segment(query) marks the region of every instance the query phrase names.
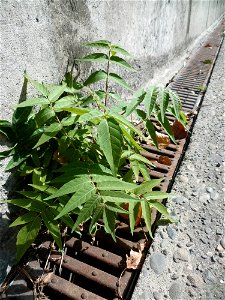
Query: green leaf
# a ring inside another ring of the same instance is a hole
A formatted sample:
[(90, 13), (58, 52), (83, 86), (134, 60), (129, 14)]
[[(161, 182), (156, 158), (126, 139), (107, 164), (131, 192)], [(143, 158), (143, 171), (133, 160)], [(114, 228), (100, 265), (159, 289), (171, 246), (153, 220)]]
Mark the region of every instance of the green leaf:
[(127, 106), (125, 115), (126, 117), (130, 115), (137, 107), (138, 106), (140, 105), (143, 100), (144, 100), (145, 96), (146, 93), (141, 90), (139, 91), (138, 91), (134, 94), (134, 98), (131, 101)]
[(122, 190), (123, 191), (128, 190), (126, 191), (133, 190), (136, 185), (132, 183), (127, 182), (120, 180), (116, 181), (112, 180), (113, 181), (108, 180), (110, 181), (106, 181), (97, 183), (97, 189), (100, 190), (113, 190), (118, 191)]
[(5, 201), (11, 204), (24, 208), (31, 211), (41, 212), (42, 210), (46, 209), (47, 205), (42, 201), (40, 201), (37, 199), (21, 198), (23, 199), (17, 199), (7, 200)]
[(68, 95), (70, 96), (66, 96), (56, 101), (54, 105), (54, 110), (57, 110), (64, 107), (69, 107), (73, 105), (77, 102), (77, 97), (75, 96)]
[(152, 225), (151, 214), (151, 210), (149, 205), (148, 202), (144, 201), (142, 201), (141, 204), (142, 210), (142, 214), (144, 218), (146, 226), (149, 232), (151, 238), (153, 239), (153, 237), (151, 229)]
[(108, 61), (108, 59), (109, 59), (107, 55), (103, 53), (95, 53), (88, 55), (77, 60), (80, 61), (95, 62), (95, 61), (99, 62)]
[(103, 40), (99, 40), (97, 41), (86, 43), (83, 45), (86, 47), (90, 47), (99, 48), (108, 49), (109, 51), (111, 43), (109, 41)]
[(116, 176), (118, 170), (120, 159), (122, 148), (122, 133), (119, 124), (112, 118), (110, 118), (106, 120), (102, 120), (97, 129), (98, 138), (97, 141), (107, 160), (114, 176)]
[(120, 123), (120, 127), (122, 131), (124, 136), (130, 144), (131, 143), (138, 151), (142, 151), (145, 152), (147, 151), (143, 149), (135, 140), (129, 133), (127, 129), (122, 125)]
[(156, 134), (155, 128), (152, 122), (150, 121), (152, 120), (146, 120), (145, 125), (146, 128), (150, 136), (152, 141), (157, 148), (158, 148), (158, 142)]
[(180, 120), (180, 116), (181, 102), (179, 97), (177, 93), (169, 89), (168, 90), (170, 99), (172, 100), (174, 110), (176, 118), (179, 120)]
[(119, 213), (128, 214), (128, 211), (124, 209), (118, 204), (116, 203), (106, 202), (105, 205), (106, 208), (116, 213)]
[(124, 101), (121, 97), (121, 96), (114, 92), (110, 92), (108, 93), (109, 95), (110, 96), (116, 100), (119, 101)]
[[(72, 218), (68, 215), (65, 215), (61, 217), (61, 221), (67, 226), (72, 229), (74, 224), (74, 222)], [(55, 217), (60, 213), (64, 206), (60, 203), (59, 205), (54, 207), (52, 206), (50, 207), (52, 208), (50, 208)]]
[(78, 177), (66, 183), (58, 190), (53, 194), (44, 200), (47, 200), (57, 198), (67, 194), (74, 193), (77, 191), (78, 191), (83, 188), (87, 187), (88, 184), (92, 182), (91, 181), (88, 175), (85, 175)]
[(22, 257), (25, 253), (26, 251), (34, 241), (38, 234), (41, 227), (41, 218), (39, 217), (35, 217), (32, 222), (31, 222), (27, 224), (21, 228), (17, 235), (17, 240), (16, 244), (17, 248), (17, 252), (16, 259), (18, 263)]
[(62, 129), (62, 125), (56, 122), (54, 123), (53, 123), (49, 126), (44, 129), (44, 133), (42, 134), (40, 138), (36, 144), (33, 148), (33, 149), (38, 147), (47, 142), (51, 139), (56, 136), (58, 132)]
[(60, 96), (64, 93), (66, 86), (67, 85), (59, 85), (57, 86), (51, 90), (51, 91), (48, 96), (48, 98), (51, 103), (54, 102), (59, 99)]
[(100, 218), (102, 218), (103, 211), (103, 207), (101, 204), (97, 206), (93, 214), (89, 228), (89, 231), (92, 235), (93, 228)]
[(64, 215), (70, 212), (81, 205), (86, 202), (91, 198), (93, 197), (93, 196), (96, 192), (95, 186), (87, 182), (86, 186), (85, 183), (81, 188), (77, 190), (73, 196), (72, 196), (68, 202), (64, 207), (60, 213), (55, 219), (61, 218)]
[(91, 74), (84, 83), (84, 85), (89, 85), (99, 81), (103, 80), (107, 78), (107, 73), (104, 71), (100, 70), (98, 71), (97, 71)]
[(61, 232), (60, 231), (58, 222), (54, 220), (55, 216), (49, 209), (45, 210), (41, 213), (41, 215), (45, 225), (49, 231), (49, 232), (52, 236), (59, 248), (62, 250), (63, 246), (62, 248)]
[(169, 94), (167, 90), (163, 88), (161, 88), (159, 92), (160, 108), (160, 110), (162, 122), (164, 122), (165, 115), (169, 102)]
[(148, 192), (149, 192), (155, 187), (159, 184), (160, 184), (163, 179), (163, 178), (159, 179), (151, 179), (150, 181), (144, 182), (137, 186), (133, 191), (135, 194), (139, 195), (143, 195)]
[(126, 50), (121, 47), (117, 45), (111, 45), (111, 49), (114, 51), (126, 56), (130, 56), (130, 55)]
[(139, 180), (139, 173), (140, 171), (139, 166), (139, 162), (136, 160), (130, 160), (131, 166), (131, 170), (132, 168), (135, 177), (135, 181), (138, 182)]
[(147, 91), (145, 95), (144, 102), (147, 114), (147, 117), (150, 118), (152, 112), (156, 102), (157, 98), (157, 88), (153, 86), (151, 87), (147, 90)]
[(132, 131), (134, 132), (145, 140), (145, 136), (130, 122), (124, 117), (121, 115), (114, 112), (109, 112), (109, 115), (115, 119), (118, 123), (123, 125), (127, 127)]
[(5, 120), (0, 120), (0, 134), (6, 135), (5, 136), (6, 138), (10, 140), (13, 140), (14, 138), (14, 133), (12, 129), (12, 125), (9, 121)]
[(61, 123), (63, 127), (66, 126), (70, 126), (74, 124), (76, 124), (74, 123), (78, 120), (79, 116), (68, 116), (70, 117), (66, 117), (61, 120)]
[(117, 56), (111, 56), (110, 58), (110, 62), (113, 62), (127, 69), (135, 71), (135, 69), (128, 63), (123, 59)]
[(15, 168), (16, 167), (17, 167), (24, 162), (27, 158), (27, 156), (23, 157), (19, 157), (21, 156), (15, 154), (12, 158), (8, 163), (5, 169), (5, 171), (9, 171)]
[(150, 180), (150, 176), (149, 173), (150, 173), (148, 169), (144, 163), (140, 163), (139, 161), (138, 166), (139, 164), (139, 170), (143, 177), (145, 181), (146, 181)]
[(165, 115), (164, 117), (164, 121), (162, 120), (161, 115), (162, 114), (158, 113), (157, 118), (160, 123), (173, 142), (176, 144), (176, 141), (173, 134), (168, 118)]
[(146, 158), (143, 156), (137, 153), (135, 153), (129, 156), (130, 161), (131, 161), (138, 160), (136, 161), (142, 162), (149, 165), (154, 166), (151, 161)]
[(41, 98), (42, 97), (38, 98), (34, 98), (24, 101), (17, 105), (17, 109), (18, 108), (28, 107), (36, 105), (42, 106), (43, 105), (49, 104), (49, 100), (45, 98)]
[(163, 199), (168, 198), (169, 194), (165, 192), (157, 191), (152, 191), (152, 192), (145, 194), (145, 198), (148, 200), (150, 200)]
[(90, 112), (90, 109), (78, 107), (71, 107), (73, 108), (69, 107), (68, 108), (66, 107), (62, 108), (60, 108), (59, 111), (67, 111), (77, 115), (82, 115)]
[(127, 89), (132, 91), (132, 89), (126, 82), (123, 78), (118, 75), (114, 73), (109, 73), (109, 79), (113, 80), (114, 81), (123, 87)]
[(103, 112), (100, 111), (96, 109), (92, 109), (89, 113), (84, 114), (81, 116), (80, 117), (78, 121), (80, 122), (78, 123), (84, 122), (88, 122), (94, 120), (103, 116)]
[(34, 220), (33, 219), (37, 216), (37, 213), (35, 212), (31, 212), (33, 211), (29, 212), (23, 215), (18, 217), (14, 222), (9, 225), (9, 227), (12, 227), (25, 224), (30, 222)]
[(104, 206), (103, 215), (103, 219), (105, 231), (110, 234), (111, 234), (112, 237), (115, 242), (116, 242), (115, 231), (115, 216), (114, 212), (110, 210), (105, 207)]
[(151, 201), (148, 201), (149, 205), (154, 208), (158, 211), (168, 219), (172, 222), (176, 221), (175, 220), (171, 218), (171, 217), (168, 211), (167, 210), (167, 209), (163, 204), (153, 200), (149, 200)]
[(134, 203), (136, 202), (129, 202), (129, 220), (131, 233), (133, 234), (134, 229), (135, 225), (138, 215), (139, 210), (140, 202)]
[(39, 82), (35, 80), (30, 79), (28, 75), (27, 74), (24, 76), (36, 89), (36, 90), (40, 92), (43, 96), (47, 97), (49, 93), (47, 88), (44, 84)]
[(136, 109), (136, 113), (139, 118), (143, 121), (147, 120), (146, 119), (146, 112), (144, 112), (144, 111), (140, 109)]
[(104, 202), (122, 203), (126, 203), (128, 202), (130, 203), (132, 201), (136, 202), (141, 200), (123, 192), (117, 191), (107, 191), (101, 190), (100, 193)]
[(55, 116), (55, 112), (50, 108), (45, 108), (41, 110), (35, 115), (35, 120), (38, 126), (39, 127), (45, 123), (51, 118)]
[(14, 147), (10, 148), (10, 149), (0, 152), (0, 160), (2, 159), (6, 159), (4, 158), (14, 155), (15, 153)]
[[(28, 185), (39, 191), (43, 192), (48, 195), (50, 195), (54, 194), (57, 190), (57, 188), (47, 185), (41, 185), (43, 186), (32, 184), (30, 184)], [(28, 192), (24, 193), (26, 192), (22, 192), (23, 196), (24, 194), (26, 197)], [(36, 193), (38, 192), (33, 192)]]
[(84, 205), (82, 209), (79, 214), (75, 224), (74, 223), (73, 232), (78, 226), (78, 225), (90, 218), (94, 210), (95, 210), (99, 203), (99, 197), (96, 195), (95, 195), (89, 199)]

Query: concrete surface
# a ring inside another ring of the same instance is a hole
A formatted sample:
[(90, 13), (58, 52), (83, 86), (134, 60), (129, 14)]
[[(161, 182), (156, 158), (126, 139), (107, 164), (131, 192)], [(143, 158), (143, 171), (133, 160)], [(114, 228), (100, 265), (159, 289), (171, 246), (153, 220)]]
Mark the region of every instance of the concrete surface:
[(217, 61), (194, 128), (190, 143), (171, 192), (175, 196), (171, 196), (168, 202), (168, 208), (173, 216), (180, 221), (176, 224), (172, 224), (167, 227), (158, 227), (154, 240), (146, 259), (133, 295), (132, 300), (161, 300), (165, 299), (180, 300), (198, 299), (205, 300), (225, 300), (225, 208), (224, 203), (225, 179), (224, 175), (225, 163), (224, 147), (225, 143), (224, 128), (224, 106), (225, 92), (224, 71), (225, 45), (224, 42)]

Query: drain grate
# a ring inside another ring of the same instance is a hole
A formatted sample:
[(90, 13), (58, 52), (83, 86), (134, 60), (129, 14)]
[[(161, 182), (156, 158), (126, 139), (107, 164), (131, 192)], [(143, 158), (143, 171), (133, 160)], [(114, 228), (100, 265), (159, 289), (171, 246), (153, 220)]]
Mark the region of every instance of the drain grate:
[[(48, 256), (48, 262), (47, 269), (52, 270), (51, 278), (45, 286), (43, 291), (46, 299), (72, 299), (77, 300), (86, 299), (90, 300), (115, 299), (121, 299), (120, 294), (125, 299), (129, 299), (131, 295), (135, 277), (137, 276), (138, 270), (127, 270), (123, 272), (125, 266), (126, 254), (129, 254), (131, 249), (137, 250), (139, 245), (144, 243), (146, 234), (145, 228), (136, 227), (133, 236), (129, 233), (128, 225), (122, 222), (118, 222), (117, 237), (116, 245), (110, 236), (102, 231), (98, 231), (94, 241), (90, 237), (84, 240), (75, 237), (69, 237), (65, 243), (65, 252), (61, 260), (61, 254), (54, 250), (48, 255), (49, 242), (43, 243), (36, 261), (28, 263), (25, 268), (32, 278), (38, 277), (36, 270), (41, 267), (43, 268)], [(222, 26), (220, 25), (215, 30), (208, 38), (208, 39), (195, 55), (179, 73), (168, 86), (179, 94), (182, 103), (183, 111), (189, 114), (190, 118), (189, 130), (191, 131), (197, 111), (205, 93), (200, 88), (207, 86), (221, 43), (221, 39), (220, 34)], [(154, 170), (149, 170), (151, 178), (164, 178), (163, 182), (159, 185), (158, 189), (164, 191), (169, 191), (186, 146), (188, 138), (177, 141), (177, 145), (171, 144), (165, 149), (159, 150), (152, 146), (148, 145), (142, 145), (147, 152), (146, 157), (154, 161), (155, 166)], [(171, 160), (171, 165), (165, 165), (159, 162), (160, 156), (166, 156)], [(4, 294), (1, 299), (11, 299), (8, 291), (8, 296)], [(169, 119), (173, 122), (173, 117), (169, 115)], [(18, 270), (13, 275), (17, 276)], [(209, 64), (203, 63), (208, 60)]]

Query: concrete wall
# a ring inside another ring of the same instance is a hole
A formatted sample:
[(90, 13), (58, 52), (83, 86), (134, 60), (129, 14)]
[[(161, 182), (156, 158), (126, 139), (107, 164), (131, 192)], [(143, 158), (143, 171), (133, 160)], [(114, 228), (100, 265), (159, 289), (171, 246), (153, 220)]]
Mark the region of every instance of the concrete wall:
[(116, 0), (112, 1), (78, 0), (1, 0), (0, 7), (1, 18), (0, 23), (0, 69), (1, 73), (0, 80), (0, 118), (10, 116), (13, 103), (17, 103), (21, 90), (23, 73), (25, 68), (32, 78), (50, 82), (58, 82), (64, 74), (68, 62), (82, 55), (84, 50), (80, 46), (82, 42), (100, 39), (107, 39), (120, 44), (134, 55), (133, 63), (140, 72), (127, 75), (134, 87), (139, 87), (154, 78), (155, 72), (170, 65), (193, 41), (222, 15), (225, 7), (225, 0), (168, 0), (148, 1), (140, 0), (134, 1)]

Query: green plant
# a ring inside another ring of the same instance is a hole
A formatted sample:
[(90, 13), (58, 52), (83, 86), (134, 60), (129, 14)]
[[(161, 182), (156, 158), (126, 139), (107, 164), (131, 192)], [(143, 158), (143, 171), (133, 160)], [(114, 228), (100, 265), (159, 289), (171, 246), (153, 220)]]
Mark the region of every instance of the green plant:
[[(131, 102), (125, 103), (121, 96), (111, 89), (109, 84), (110, 80), (131, 91), (131, 88), (122, 77), (109, 71), (111, 64), (116, 64), (124, 68), (134, 70), (123, 58), (117, 54), (128, 55), (127, 51), (122, 48), (107, 41), (96, 41), (85, 46), (103, 49), (106, 53), (93, 53), (82, 58), (80, 62), (106, 62), (106, 70), (96, 70), (83, 83), (75, 80), (69, 72), (60, 85), (47, 85), (31, 79), (25, 74), (25, 79), (36, 88), (40, 96), (21, 102), (16, 108), (11, 121), (1, 120), (0, 125), (0, 131), (12, 142), (12, 147), (0, 154), (0, 158), (12, 157), (5, 170), (17, 172), (23, 179), (22, 190), (17, 192), (20, 197), (7, 201), (28, 211), (16, 219), (10, 226), (22, 226), (17, 235), (17, 259), (19, 260), (35, 239), (43, 225), (47, 228), (60, 249), (62, 249), (61, 231), (66, 227), (78, 232), (82, 230), (83, 223), (92, 235), (101, 227), (115, 239), (116, 229), (116, 219), (119, 214), (128, 214), (130, 227), (132, 234), (134, 229), (139, 210), (142, 209), (142, 215), (151, 236), (151, 211), (153, 207), (167, 218), (172, 221), (166, 209), (158, 200), (166, 198), (168, 193), (152, 190), (162, 179), (150, 179), (148, 167), (152, 167), (152, 163), (141, 154), (144, 150), (138, 142), (138, 138), (147, 143), (150, 139), (154, 145), (158, 147), (157, 133), (150, 117), (154, 116), (158, 122), (174, 143), (175, 141), (166, 112), (172, 113), (180, 122), (185, 123), (185, 117), (180, 110), (181, 106), (179, 98), (175, 93), (167, 88), (159, 88), (152, 86), (146, 91), (141, 90), (135, 93)], [(128, 119), (133, 113), (143, 123), (144, 131), (140, 131)], [(109, 107), (108, 102), (110, 98), (117, 102), (114, 106)], [(103, 82), (104, 88), (94, 89), (96, 82), (98, 86)], [(142, 184), (138, 184), (140, 173), (144, 180)], [(123, 207), (129, 203), (128, 210)]]
[(201, 92), (205, 92), (207, 90), (207, 86), (203, 85), (201, 85), (196, 88)]
[(201, 62), (205, 63), (203, 64), (212, 64), (213, 63), (211, 59), (207, 59)]

